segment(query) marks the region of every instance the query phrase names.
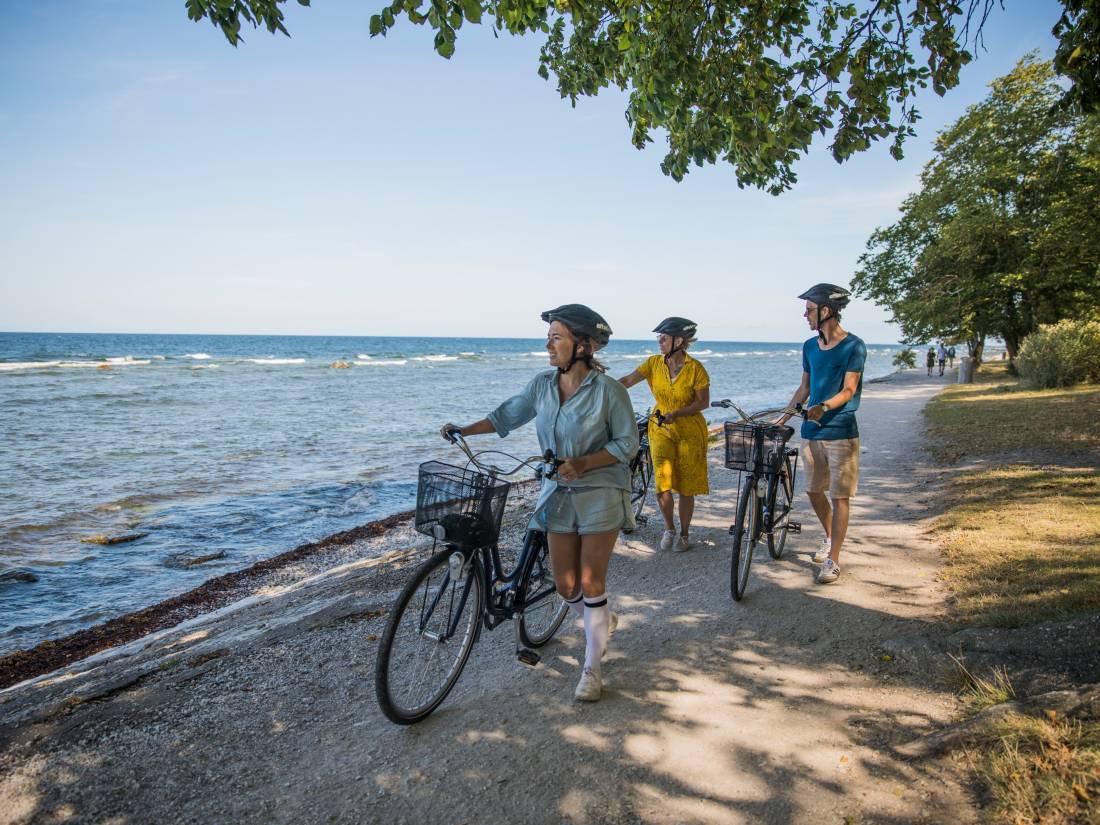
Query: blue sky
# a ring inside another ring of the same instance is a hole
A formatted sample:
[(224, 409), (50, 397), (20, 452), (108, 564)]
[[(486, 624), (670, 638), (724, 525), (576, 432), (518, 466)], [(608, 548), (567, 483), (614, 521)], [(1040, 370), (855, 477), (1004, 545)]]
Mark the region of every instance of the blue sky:
[[(642, 338), (666, 314), (697, 319), (704, 339), (793, 341), (806, 336), (797, 294), (815, 281), (847, 283), (871, 230), (891, 222), (929, 156), (934, 135), (986, 94), (986, 86), (1032, 48), (1053, 55), (1057, 0), (1026, 0), (995, 11), (986, 29), (986, 50), (964, 71), (962, 84), (940, 100), (929, 90), (919, 102), (923, 118), (900, 163), (881, 146), (838, 166), (822, 142), (798, 165), (799, 184), (780, 198), (738, 187), (725, 166), (697, 168), (679, 185), (661, 174), (662, 138), (642, 153), (631, 148), (622, 95), (612, 89), (573, 108), (535, 74), (539, 40), (492, 36), (488, 27), (465, 27), (451, 62), (433, 54), (429, 29), (400, 24), (386, 39), (367, 37), (368, 17), (383, 5), (359, 0), (319, 0), (309, 9), (287, 4), (288, 38), (250, 31), (234, 50), (210, 24), (189, 22), (183, 3), (134, 0), (0, 1), (0, 331), (542, 336), (539, 310), (577, 300), (601, 310), (619, 335)], [(857, 301), (845, 324), (875, 343), (897, 340), (884, 310)]]

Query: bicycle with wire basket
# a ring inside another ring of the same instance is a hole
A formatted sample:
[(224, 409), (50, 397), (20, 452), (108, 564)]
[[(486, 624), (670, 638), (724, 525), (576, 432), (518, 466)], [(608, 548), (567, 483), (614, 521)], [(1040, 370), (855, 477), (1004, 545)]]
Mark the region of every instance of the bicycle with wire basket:
[(729, 529), (732, 541), (731, 578), (731, 596), (739, 602), (745, 593), (754, 550), (761, 537), (766, 535), (770, 556), (778, 560), (784, 551), (788, 534), (801, 532), (801, 523), (791, 520), (798, 455), (797, 449), (788, 447), (787, 443), (794, 432), (793, 428), (766, 420), (781, 414), (805, 414), (800, 406), (759, 411), (750, 415), (733, 402), (728, 399), (711, 403), (712, 407), (734, 409), (741, 417), (741, 421), (727, 421), (724, 425), (725, 451), (725, 467), (739, 473), (735, 522)]
[(660, 426), (664, 423), (664, 417), (658, 409), (644, 414), (636, 414), (635, 419), (638, 430), (639, 448), (629, 465), (631, 473), (630, 501), (636, 523), (639, 527), (645, 525), (648, 519), (643, 513), (654, 471), (652, 458), (649, 447), (648, 426), (650, 419), (656, 420)]
[[(460, 677), (482, 628), (492, 630), (509, 619), (515, 622), (517, 660), (532, 667), (541, 660), (535, 649), (547, 644), (561, 626), (569, 608), (556, 592), (545, 532), (528, 528), (515, 567), (504, 571), (498, 540), (510, 483), (506, 478), (529, 466), (535, 470), (537, 480), (554, 473), (560, 464), (551, 452), (524, 460), (494, 450), (474, 454), (456, 430), (450, 438), (468, 457), (466, 468), (433, 461), (420, 464), (414, 527), (435, 539), (440, 548), (414, 572), (395, 602), (379, 644), (375, 673), (376, 696), (383, 713), (394, 723), (408, 725), (425, 719), (444, 701)], [(509, 473), (486, 463), (482, 457), (494, 452), (520, 463)]]

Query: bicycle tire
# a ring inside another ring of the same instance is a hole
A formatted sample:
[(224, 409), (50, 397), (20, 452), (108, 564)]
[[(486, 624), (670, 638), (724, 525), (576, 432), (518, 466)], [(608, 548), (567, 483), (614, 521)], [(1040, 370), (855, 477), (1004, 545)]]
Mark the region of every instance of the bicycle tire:
[(793, 482), (791, 460), (790, 456), (785, 455), (777, 486), (777, 499), (782, 498), (782, 502), (775, 502), (783, 511), (779, 526), (773, 525), (772, 531), (768, 535), (768, 548), (770, 556), (777, 560), (781, 558), (784, 551), (789, 529), (790, 515), (793, 508)]
[(631, 481), (631, 503), (635, 519), (639, 518), (644, 509), (648, 494), (649, 487), (652, 482), (653, 472), (652, 458), (647, 448), (640, 455), (632, 472)]
[[(446, 548), (435, 554), (419, 567), (403, 589), (392, 610), (380, 641), (375, 670), (376, 697), (383, 713), (392, 722), (402, 725), (414, 724), (429, 716), (446, 698), (462, 673), (477, 638), (482, 611), (483, 587), (481, 560), (476, 555), (470, 563), (465, 583), (451, 582), (448, 559), (457, 550)], [(418, 674), (431, 681), (412, 699), (401, 689), (403, 681)], [(437, 679), (428, 672), (435, 655), (448, 642), (454, 643), (450, 657), (445, 656), (439, 661), (445, 668)], [(424, 633), (451, 626), (456, 627), (453, 637), (433, 640)], [(407, 646), (406, 636), (412, 637)]]
[(749, 475), (747, 479), (738, 504), (736, 518), (731, 538), (733, 547), (731, 563), (731, 595), (736, 602), (742, 600), (746, 589), (753, 552), (759, 533), (759, 507), (755, 476)]
[[(539, 543), (536, 551), (526, 553), (523, 570), (519, 579), (517, 601), (524, 606), (519, 621), (520, 643), (529, 648), (538, 648), (550, 641), (559, 629), (569, 611), (569, 607), (557, 592), (550, 563), (548, 545), (544, 534), (537, 531), (529, 531), (526, 541)], [(529, 600), (536, 600), (534, 606), (528, 607)]]

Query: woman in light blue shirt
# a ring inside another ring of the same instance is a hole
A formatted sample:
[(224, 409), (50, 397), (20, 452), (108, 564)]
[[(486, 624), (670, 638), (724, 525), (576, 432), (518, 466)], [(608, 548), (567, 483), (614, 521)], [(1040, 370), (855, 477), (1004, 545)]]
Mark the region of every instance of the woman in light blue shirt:
[(638, 436), (632, 407), (626, 388), (608, 376), (593, 355), (608, 342), (612, 330), (601, 316), (583, 305), (569, 304), (541, 314), (549, 326), (546, 346), (553, 369), (536, 375), (523, 391), (507, 400), (482, 420), (463, 427), (445, 424), (442, 433), (458, 429), (463, 436), (496, 433), (501, 437), (534, 419), (541, 450), (551, 449), (562, 463), (553, 479), (544, 479), (532, 525), (546, 530), (557, 590), (584, 622), (587, 654), (575, 697), (583, 701), (598, 701), (602, 692), (601, 660), (616, 619), (607, 606), (606, 576), (610, 558), (621, 529), (635, 527), (629, 500), (630, 479), (629, 462), (638, 450)]

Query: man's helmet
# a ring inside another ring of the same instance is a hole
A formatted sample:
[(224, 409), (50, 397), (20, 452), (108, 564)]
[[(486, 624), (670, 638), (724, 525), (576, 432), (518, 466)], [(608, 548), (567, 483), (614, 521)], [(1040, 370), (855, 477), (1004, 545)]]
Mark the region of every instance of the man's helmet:
[(613, 331), (603, 317), (588, 307), (581, 304), (567, 304), (557, 308), (545, 311), (541, 315), (542, 320), (547, 323), (558, 321), (567, 327), (575, 335), (582, 335), (587, 337), (592, 341), (594, 350), (598, 350), (606, 346)]
[(682, 338), (689, 341), (694, 340), (697, 336), (697, 325), (692, 321), (686, 318), (673, 316), (665, 319), (659, 323), (653, 331), (660, 334), (666, 334), (674, 338)]
[(848, 305), (851, 295), (850, 291), (842, 287), (826, 283), (821, 283), (814, 286), (799, 296), (799, 299), (811, 301), (819, 306), (828, 306), (837, 314)]
[(822, 309), (828, 307), (834, 320), (839, 318), (840, 313), (849, 303), (851, 294), (849, 290), (836, 285), (825, 283), (819, 283), (797, 297), (801, 299), (810, 301), (817, 305), (817, 322), (818, 335), (823, 344), (828, 344), (828, 338), (821, 326), (823, 321), (822, 316)]

